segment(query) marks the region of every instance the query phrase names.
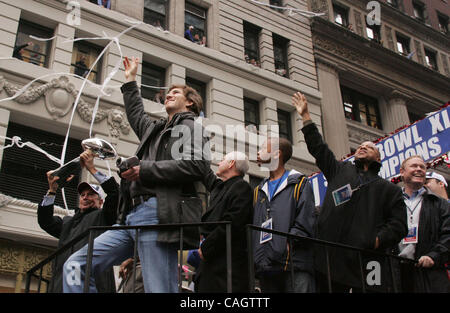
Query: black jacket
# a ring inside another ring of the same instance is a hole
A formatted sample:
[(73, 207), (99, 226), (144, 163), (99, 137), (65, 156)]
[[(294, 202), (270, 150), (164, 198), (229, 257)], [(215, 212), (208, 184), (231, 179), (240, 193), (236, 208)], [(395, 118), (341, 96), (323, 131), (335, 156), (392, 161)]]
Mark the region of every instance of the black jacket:
[[(109, 226), (114, 224), (117, 218), (118, 201), (119, 195), (118, 185), (113, 177), (104, 182), (101, 186), (107, 195), (102, 209), (91, 208), (82, 212), (77, 208), (74, 215), (61, 218), (53, 215), (54, 209), (54, 205), (44, 206), (39, 204), (37, 213), (39, 226), (49, 234), (59, 239), (58, 248), (60, 248), (92, 226)], [(88, 235), (73, 246), (73, 248), (67, 250), (57, 257), (53, 263), (53, 274), (49, 290), (49, 292), (62, 292), (62, 272), (64, 263), (70, 255), (78, 250), (88, 243)], [(115, 283), (112, 268), (100, 275), (96, 279), (97, 290), (100, 292), (115, 292)], [(96, 232), (97, 237), (102, 232)]]
[[(414, 277), (414, 290), (418, 292), (435, 292), (450, 293), (450, 282), (444, 265), (449, 262), (450, 252), (450, 205), (446, 200), (439, 197), (427, 189), (423, 196), (423, 200), (419, 217), (418, 240), (416, 246), (414, 258), (417, 260), (423, 256), (428, 256), (432, 258), (435, 264), (432, 268), (427, 269), (423, 269), (423, 280), (418, 270), (411, 273)], [(398, 249), (395, 249), (396, 254)]]
[[(325, 176), (328, 182), (327, 190), (318, 219), (316, 232), (318, 239), (344, 244), (364, 249), (374, 250), (376, 238), (380, 238), (378, 252), (384, 252), (393, 248), (407, 234), (406, 207), (403, 200), (401, 188), (381, 178), (378, 174), (381, 164), (374, 162), (369, 166), (369, 170), (365, 172), (359, 163), (337, 161), (333, 153), (324, 142), (315, 124), (311, 123), (302, 128), (308, 149), (312, 156), (316, 159), (316, 163)], [(361, 287), (360, 265), (357, 254), (348, 250), (330, 249), (331, 274), (333, 280), (346, 285), (357, 287)], [(351, 200), (338, 206), (334, 204), (331, 192), (350, 183), (352, 190), (361, 185), (361, 189), (353, 193)], [(315, 253), (315, 268), (322, 273), (326, 273), (326, 259), (325, 250), (317, 246)], [(370, 255), (363, 255), (363, 270), (365, 271), (368, 262), (375, 260), (382, 263), (384, 259), (379, 260)], [(387, 273), (384, 269), (388, 268), (381, 263), (382, 275), (382, 287), (388, 287), (384, 284)]]
[[(200, 222), (202, 210), (201, 201), (196, 192), (195, 183), (200, 181), (204, 178), (210, 167), (209, 155), (205, 155), (204, 145), (208, 141), (201, 136), (202, 143), (195, 142), (199, 134), (194, 134), (194, 129), (201, 132), (202, 128), (195, 121), (195, 114), (191, 112), (176, 113), (168, 124), (167, 119), (153, 120), (145, 112), (136, 82), (130, 82), (123, 85), (121, 89), (123, 94), (126, 112), (129, 123), (140, 141), (136, 154), (141, 159), (145, 149), (149, 149), (149, 142), (156, 136), (161, 135), (156, 148), (156, 155), (151, 155), (149, 160), (140, 160), (140, 174), (141, 183), (152, 188), (156, 194), (159, 224)], [(120, 223), (123, 224), (128, 213), (132, 208), (129, 186), (129, 182), (121, 180), (121, 197), (119, 206), (121, 214)], [(179, 231), (174, 229), (168, 230), (158, 230), (158, 241), (169, 243), (179, 242)], [(184, 241), (187, 249), (198, 247), (198, 231), (186, 228)], [(184, 150), (184, 146), (180, 144), (180, 136), (192, 145), (190, 151)], [(171, 152), (177, 148), (184, 156), (174, 160)], [(186, 138), (177, 131), (187, 131)]]
[[(248, 292), (248, 258), (247, 249), (246, 230), (245, 225), (251, 224), (253, 211), (252, 202), (252, 193), (251, 188), (247, 182), (240, 176), (236, 176), (224, 182), (219, 179), (214, 179), (207, 184), (207, 189), (211, 190), (209, 209), (202, 215), (202, 222), (231, 221), (232, 276), (232, 292)], [(225, 225), (218, 226), (208, 225), (201, 227), (200, 231), (205, 239), (202, 244), (201, 249), (205, 260), (201, 262), (197, 275), (198, 292), (226, 292), (227, 281), (226, 256), (226, 238)], [(212, 171), (209, 177), (215, 177)]]
[[(313, 190), (306, 176), (292, 169), (284, 184), (281, 185), (275, 193), (273, 198), (269, 201), (267, 184), (269, 179), (265, 179), (254, 191), (254, 211), (253, 224), (260, 227), (267, 219), (267, 210), (270, 209), (270, 216), (273, 220), (273, 229), (279, 231), (288, 233), (300, 236), (314, 238), (314, 233), (313, 228), (316, 218)], [(257, 274), (260, 272), (290, 270), (292, 259), (296, 270), (306, 271), (312, 273), (314, 272), (313, 265), (313, 246), (305, 242), (293, 241), (293, 248), (288, 255), (287, 248), (287, 237), (274, 235), (271, 241), (261, 244), (260, 237), (261, 232), (254, 230), (253, 235), (254, 260)], [(292, 257), (292, 251), (294, 251), (293, 258)]]

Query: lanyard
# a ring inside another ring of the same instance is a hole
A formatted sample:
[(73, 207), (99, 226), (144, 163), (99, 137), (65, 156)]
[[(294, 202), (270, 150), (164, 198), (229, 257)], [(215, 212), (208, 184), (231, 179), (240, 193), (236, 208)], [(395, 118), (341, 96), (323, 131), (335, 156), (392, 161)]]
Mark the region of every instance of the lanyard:
[(422, 203), (423, 198), (421, 198), (416, 204), (412, 210), (409, 205), (405, 203), (408, 210), (410, 214), (410, 221), (412, 224), (413, 220), (413, 215), (416, 209), (419, 205), (420, 204)]
[(378, 176), (372, 179), (367, 182), (363, 183), (361, 176), (362, 175), (358, 175), (359, 180), (360, 184), (359, 186), (358, 186), (354, 189), (352, 189), (352, 193), (356, 191), (361, 189), (363, 187), (379, 179), (381, 177), (378, 177)]

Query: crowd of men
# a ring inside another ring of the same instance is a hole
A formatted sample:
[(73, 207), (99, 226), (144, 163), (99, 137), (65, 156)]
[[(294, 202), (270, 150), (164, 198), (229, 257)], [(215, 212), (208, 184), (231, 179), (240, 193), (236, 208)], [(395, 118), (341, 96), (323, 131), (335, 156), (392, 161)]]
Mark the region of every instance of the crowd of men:
[[(249, 168), (249, 161), (244, 153), (235, 151), (225, 155), (214, 174), (210, 167), (210, 159), (193, 142), (191, 148), (182, 147), (182, 158), (175, 158), (171, 152), (180, 148), (173, 132), (183, 129), (193, 136), (196, 118), (202, 110), (202, 97), (192, 88), (185, 85), (172, 85), (163, 101), (168, 118), (153, 120), (146, 114), (136, 81), (139, 59), (124, 59), (126, 82), (121, 88), (128, 120), (140, 142), (135, 154), (140, 160), (139, 164), (121, 172), (120, 187), (113, 177), (107, 177), (94, 167), (92, 151), (86, 151), (80, 156), (82, 165), (92, 174), (102, 187), (84, 182), (79, 185), (80, 200), (74, 216), (61, 219), (53, 215), (53, 206), (59, 179), (48, 172), (49, 189), (38, 209), (38, 220), (42, 228), (59, 239), (60, 247), (91, 226), (104, 225), (127, 225), (131, 226), (199, 222), (231, 221), (232, 292), (249, 292), (248, 246), (252, 245), (255, 274), (262, 292), (386, 292), (394, 290), (413, 292), (450, 292), (450, 280), (445, 267), (449, 260), (450, 236), (449, 202), (445, 198), (446, 179), (436, 173), (427, 173), (424, 160), (419, 156), (408, 157), (401, 165), (402, 188), (380, 177), (380, 153), (373, 142), (363, 142), (356, 151), (354, 163), (338, 161), (323, 139), (311, 118), (306, 97), (300, 93), (293, 94), (292, 102), (303, 121), (302, 130), (308, 150), (327, 179), (328, 185), (322, 206), (316, 208), (312, 186), (305, 175), (295, 170), (287, 170), (286, 165), (292, 155), (292, 144), (284, 138), (268, 137), (258, 153), (257, 165), (269, 169), (269, 175), (253, 191), (244, 178)], [(94, 241), (89, 292), (113, 292), (111, 267), (122, 264), (121, 273), (128, 273), (136, 244), (144, 292), (178, 292), (178, 252), (180, 233), (176, 228), (165, 229), (140, 229), (136, 238), (134, 229), (109, 230), (98, 235)], [(199, 257), (194, 281), (196, 292), (227, 292), (226, 225), (205, 224), (198, 228), (186, 228), (184, 232), (184, 247)], [(83, 292), (88, 247), (84, 240), (58, 257), (54, 263), (51, 292)], [(203, 184), (209, 193), (209, 203), (205, 210), (198, 193), (198, 184)], [(268, 231), (253, 231), (251, 242), (247, 242), (246, 227), (249, 223)], [(296, 236), (289, 239), (268, 230), (284, 232)], [(403, 257), (391, 259), (384, 258), (385, 253)], [(342, 244), (360, 249), (343, 249)], [(208, 144), (205, 137), (200, 145)], [(315, 243), (307, 238), (321, 241)]]

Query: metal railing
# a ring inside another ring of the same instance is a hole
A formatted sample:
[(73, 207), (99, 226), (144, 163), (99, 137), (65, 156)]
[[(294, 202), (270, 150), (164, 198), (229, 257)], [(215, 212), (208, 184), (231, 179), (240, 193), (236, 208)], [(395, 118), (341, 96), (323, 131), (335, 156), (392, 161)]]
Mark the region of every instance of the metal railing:
[[(49, 281), (42, 276), (44, 266), (51, 262), (60, 254), (68, 249), (87, 236), (89, 236), (88, 243), (88, 249), (83, 292), (87, 293), (89, 290), (89, 284), (91, 272), (94, 243), (95, 238), (94, 233), (99, 231), (131, 229), (135, 229), (134, 246), (134, 254), (133, 259), (136, 260), (138, 255), (137, 250), (137, 244), (139, 237), (139, 229), (146, 230), (178, 228), (180, 232), (179, 239), (179, 251), (178, 282), (179, 292), (182, 292), (182, 260), (183, 256), (181, 252), (184, 251), (184, 229), (188, 227), (197, 227), (209, 225), (225, 225), (226, 233), (227, 293), (232, 292), (231, 227), (231, 222), (221, 222), (184, 223), (172, 224), (145, 225), (133, 226), (97, 226), (91, 227), (87, 230), (73, 239), (64, 246), (60, 248), (35, 266), (27, 271), (25, 293), (30, 292), (31, 279), (34, 277), (38, 279), (38, 283), (37, 292), (40, 292), (42, 280), (49, 286)], [(286, 237), (290, 247), (290, 255), (294, 256), (294, 247), (293, 242), (303, 242), (309, 244), (319, 245), (325, 247), (326, 274), (328, 286), (328, 291), (332, 292), (332, 282), (330, 254), (329, 249), (334, 248), (356, 252), (358, 257), (362, 293), (367, 292), (362, 256), (368, 254), (388, 259), (389, 271), (391, 276), (393, 292), (398, 292), (394, 270), (393, 260), (416, 265), (417, 261), (394, 255), (371, 250), (363, 249), (343, 244), (305, 237), (274, 230), (264, 228), (253, 225), (247, 225), (246, 228), (247, 233), (248, 261), (249, 283), (248, 281), (249, 292), (255, 292), (255, 281), (254, 250), (252, 236), (254, 231), (270, 233), (274, 235)], [(290, 268), (291, 281), (294, 282), (294, 274), (293, 257), (291, 257)], [(132, 289), (135, 290), (136, 274), (136, 261), (133, 264), (133, 285)], [(421, 284), (424, 287), (423, 271), (418, 267)], [(35, 273), (39, 270), (39, 274)]]
[[(361, 289), (363, 293), (367, 293), (366, 282), (362, 259), (363, 253), (388, 259), (389, 271), (391, 276), (393, 293), (398, 293), (399, 292), (394, 271), (393, 260), (413, 265), (417, 265), (418, 261), (390, 254), (388, 254), (372, 250), (363, 249), (343, 244), (305, 237), (252, 225), (247, 225), (247, 236), (248, 248), (248, 252), (249, 289), (251, 293), (255, 288), (255, 278), (254, 255), (252, 243), (252, 235), (254, 231), (263, 232), (286, 237), (290, 248), (291, 261), (290, 272), (292, 285), (292, 289), (294, 289), (294, 267), (293, 263), (294, 248), (293, 241), (303, 242), (309, 244), (324, 246), (325, 250), (326, 272), (328, 287), (328, 292), (333, 292), (332, 288), (331, 265), (329, 249), (332, 248), (336, 248), (356, 252), (358, 257), (359, 267), (359, 272), (361, 280)], [(422, 269), (418, 268), (421, 286), (425, 291), (425, 282)]]
[[(231, 222), (212, 222), (190, 223), (163, 224), (151, 225), (127, 226), (93, 226), (67, 243), (67, 244), (57, 250), (49, 256), (27, 271), (26, 276), (26, 282), (25, 293), (30, 293), (31, 280), (33, 276), (39, 279), (38, 283), (37, 292), (39, 293), (41, 289), (41, 285), (42, 281), (46, 282), (48, 291), (49, 280), (42, 277), (44, 266), (53, 261), (60, 254), (73, 246), (87, 236), (89, 236), (88, 243), (88, 249), (83, 291), (86, 294), (89, 290), (89, 286), (91, 271), (95, 236), (94, 235), (95, 232), (111, 230), (135, 229), (134, 246), (134, 254), (133, 259), (137, 261), (137, 245), (139, 237), (139, 230), (144, 230), (167, 229), (178, 228), (180, 232), (179, 241), (179, 263), (178, 270), (179, 292), (182, 292), (182, 277), (181, 268), (183, 256), (181, 252), (184, 251), (184, 228), (197, 227), (209, 225), (225, 225), (226, 236), (227, 274), (227, 292), (231, 294), (232, 288), (231, 248)], [(133, 290), (135, 290), (136, 274), (136, 261), (133, 264)], [(39, 274), (35, 273), (39, 270)]]

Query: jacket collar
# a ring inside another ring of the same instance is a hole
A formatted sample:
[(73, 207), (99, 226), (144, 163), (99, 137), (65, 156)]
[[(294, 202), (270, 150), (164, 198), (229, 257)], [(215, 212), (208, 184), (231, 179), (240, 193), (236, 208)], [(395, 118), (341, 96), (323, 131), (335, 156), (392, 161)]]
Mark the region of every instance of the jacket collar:
[[(377, 161), (373, 161), (369, 163), (368, 172), (378, 175), (378, 171), (379, 172), (382, 165), (380, 162)], [(360, 161), (355, 159), (354, 162), (355, 165), (359, 171), (364, 171), (364, 167), (363, 162)]]
[[(288, 172), (288, 177), (279, 185), (272, 198), (273, 198), (279, 193), (285, 189), (289, 184), (298, 182), (298, 177), (299, 177), (303, 175), (302, 173), (295, 170), (287, 170)], [(265, 193), (267, 197), (269, 197), (268, 184), (270, 178), (266, 178), (260, 185), (260, 190), (261, 190)]]

